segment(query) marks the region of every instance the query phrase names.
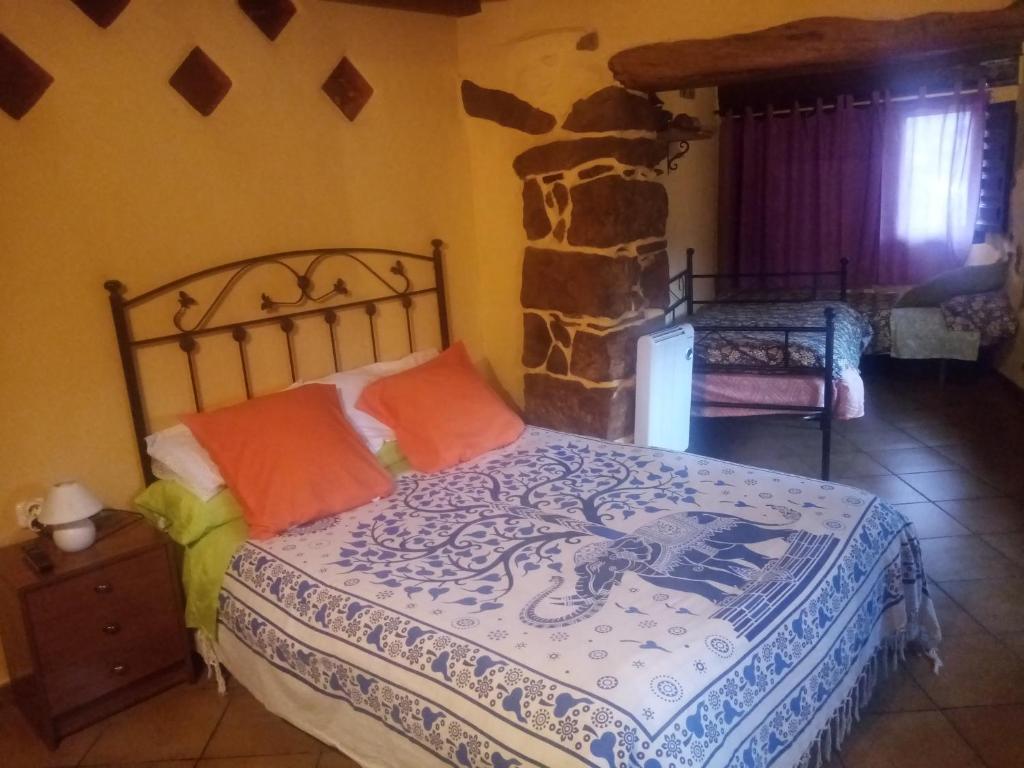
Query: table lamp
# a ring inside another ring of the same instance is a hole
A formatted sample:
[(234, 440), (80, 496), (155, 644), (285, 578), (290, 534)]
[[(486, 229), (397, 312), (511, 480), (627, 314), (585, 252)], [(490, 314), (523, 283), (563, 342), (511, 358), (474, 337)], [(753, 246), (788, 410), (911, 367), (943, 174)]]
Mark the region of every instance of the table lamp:
[(90, 491), (77, 481), (63, 481), (52, 486), (45, 497), (38, 521), (52, 529), (53, 541), (58, 548), (67, 552), (75, 552), (86, 549), (94, 542), (96, 535), (95, 525), (90, 518), (105, 507)]

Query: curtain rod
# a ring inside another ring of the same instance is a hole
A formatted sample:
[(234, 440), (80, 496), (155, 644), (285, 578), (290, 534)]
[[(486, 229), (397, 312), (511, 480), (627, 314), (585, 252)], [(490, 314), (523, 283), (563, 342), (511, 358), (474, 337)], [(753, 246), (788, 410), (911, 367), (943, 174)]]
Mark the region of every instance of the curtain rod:
[[(987, 86), (978, 87), (935, 93), (920, 92), (916, 94), (904, 96), (882, 96), (880, 102), (903, 102), (923, 98), (942, 98), (957, 95), (967, 95), (992, 90)], [(802, 107), (798, 107), (795, 111), (801, 113), (819, 111), (831, 111), (837, 109), (837, 103)], [(747, 116), (747, 112), (741, 111), (737, 112), (716, 110), (716, 114), (735, 119)], [(794, 112), (794, 108), (771, 110), (771, 116), (780, 116), (789, 115)], [(858, 107), (871, 105), (875, 99), (853, 101), (851, 106)], [(750, 117), (758, 118), (765, 117), (768, 113), (767, 109), (762, 111), (750, 113)]]

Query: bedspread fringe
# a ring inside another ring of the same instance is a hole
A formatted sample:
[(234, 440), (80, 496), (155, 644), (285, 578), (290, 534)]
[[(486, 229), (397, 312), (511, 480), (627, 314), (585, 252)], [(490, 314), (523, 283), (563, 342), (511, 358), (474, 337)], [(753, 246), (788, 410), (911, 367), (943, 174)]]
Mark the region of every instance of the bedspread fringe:
[(219, 694), (226, 695), (226, 684), (221, 663), (213, 639), (202, 629), (197, 629), (195, 633), (195, 643), (196, 649), (206, 665), (207, 679), (215, 678)]
[[(877, 684), (898, 669), (899, 665), (906, 660), (908, 637), (904, 630), (884, 640), (861, 670), (857, 682), (833, 712), (828, 721), (797, 764), (799, 768), (822, 768), (832, 756), (833, 751), (838, 751), (855, 723), (859, 721), (861, 711), (869, 702)], [(942, 664), (936, 651), (930, 650), (923, 654), (932, 661), (933, 671), (937, 673)]]

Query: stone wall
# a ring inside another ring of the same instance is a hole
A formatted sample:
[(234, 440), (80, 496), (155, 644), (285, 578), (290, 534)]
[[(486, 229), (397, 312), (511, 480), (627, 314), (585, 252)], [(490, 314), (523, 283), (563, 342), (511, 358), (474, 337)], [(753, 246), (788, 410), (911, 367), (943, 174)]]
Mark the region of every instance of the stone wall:
[(533, 424), (612, 439), (632, 434), (636, 339), (661, 324), (661, 309), (667, 304), (668, 260), (665, 238), (668, 202), (657, 165), (664, 159), (665, 146), (652, 138), (665, 115), (643, 97), (612, 86), (576, 103), (562, 126), (566, 131), (603, 134), (558, 141), (531, 148), (515, 159), (514, 168), (523, 182), (523, 226), (530, 244), (525, 249), (521, 294), (523, 316), (526, 420)]
[[(631, 435), (633, 428), (636, 338), (658, 327), (668, 300), (668, 257), (665, 236), (669, 200), (660, 179), (667, 146), (654, 138), (670, 116), (643, 96), (612, 85), (576, 102), (562, 123), (558, 139), (529, 148), (513, 160), (513, 168), (522, 182), (522, 224), (526, 237), (521, 289), (525, 417), (530, 424), (612, 439)], [(512, 95), (466, 83), (462, 90), (467, 113), (535, 136), (542, 121), (536, 110)]]

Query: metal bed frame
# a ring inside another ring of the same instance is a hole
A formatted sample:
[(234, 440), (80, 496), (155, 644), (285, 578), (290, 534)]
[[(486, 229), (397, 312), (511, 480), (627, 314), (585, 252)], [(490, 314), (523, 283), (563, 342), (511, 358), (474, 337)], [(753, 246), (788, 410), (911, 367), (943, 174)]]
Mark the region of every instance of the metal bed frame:
[[(145, 442), (149, 429), (139, 371), (138, 349), (147, 347), (176, 345), (183, 352), (196, 412), (203, 410), (202, 390), (196, 360), (203, 337), (228, 336), (236, 342), (239, 356), (239, 371), (246, 399), (253, 396), (247, 349), (252, 340), (250, 328), (277, 324), (285, 341), (278, 352), (286, 354), (292, 381), (298, 380), (292, 336), (297, 319), (318, 316), (324, 321), (324, 341), (329, 342), (334, 371), (343, 370), (336, 333), (344, 312), (362, 309), (374, 360), (379, 361), (379, 342), (375, 319), (380, 304), (399, 303), (404, 310), (409, 352), (415, 351), (412, 315), (417, 297), (433, 294), (436, 298), (441, 347), (446, 348), (450, 342), (441, 240), (434, 239), (430, 255), (380, 248), (351, 248), (335, 247), (280, 252), (234, 261), (186, 275), (131, 298), (125, 298), (125, 286), (118, 280), (105, 281), (124, 375), (137, 449), (146, 484), (155, 480)], [(238, 321), (218, 322), (218, 311), (232, 292), (262, 268), (286, 270), (286, 277), (294, 281), (297, 292), (287, 299), (273, 298), (265, 291), (260, 294), (259, 314)], [(134, 310), (175, 291), (177, 308), (170, 320), (174, 330), (167, 333), (139, 338), (133, 334), (131, 318)], [(336, 272), (325, 278), (316, 277), (331, 261), (337, 266), (341, 262), (372, 277), (372, 284), (380, 287), (380, 293), (353, 297), (344, 279)], [(185, 290), (193, 283), (220, 275), (227, 276), (211, 300), (203, 306)], [(433, 268), (433, 285), (414, 288), (402, 260), (430, 262)], [(354, 326), (346, 323), (346, 331)]]
[[(694, 248), (686, 250), (686, 268), (669, 277), (670, 291), (673, 299), (666, 310), (670, 325), (690, 321), (696, 334), (761, 333), (777, 333), (783, 336), (783, 364), (771, 366), (702, 363), (695, 358), (693, 374), (718, 373), (769, 375), (782, 372), (818, 376), (823, 379), (823, 405), (819, 407), (693, 400), (693, 406), (786, 412), (817, 419), (821, 429), (821, 479), (829, 481), (831, 466), (831, 439), (833, 412), (835, 310), (829, 307), (824, 310), (824, 322), (822, 326), (750, 325), (702, 325), (694, 315), (696, 306), (716, 304), (763, 304), (798, 303), (818, 298), (822, 278), (838, 278), (840, 302), (847, 301), (847, 259), (840, 259), (840, 270), (815, 272), (811, 271), (765, 273), (715, 273), (697, 274), (694, 270)], [(811, 296), (804, 298), (731, 298), (699, 300), (694, 297), (694, 280), (753, 280), (763, 289), (768, 279), (811, 278)], [(789, 351), (793, 333), (809, 334), (822, 333), (825, 339), (825, 360), (823, 366), (792, 365)], [(681, 319), (678, 311), (683, 307), (687, 310)]]

